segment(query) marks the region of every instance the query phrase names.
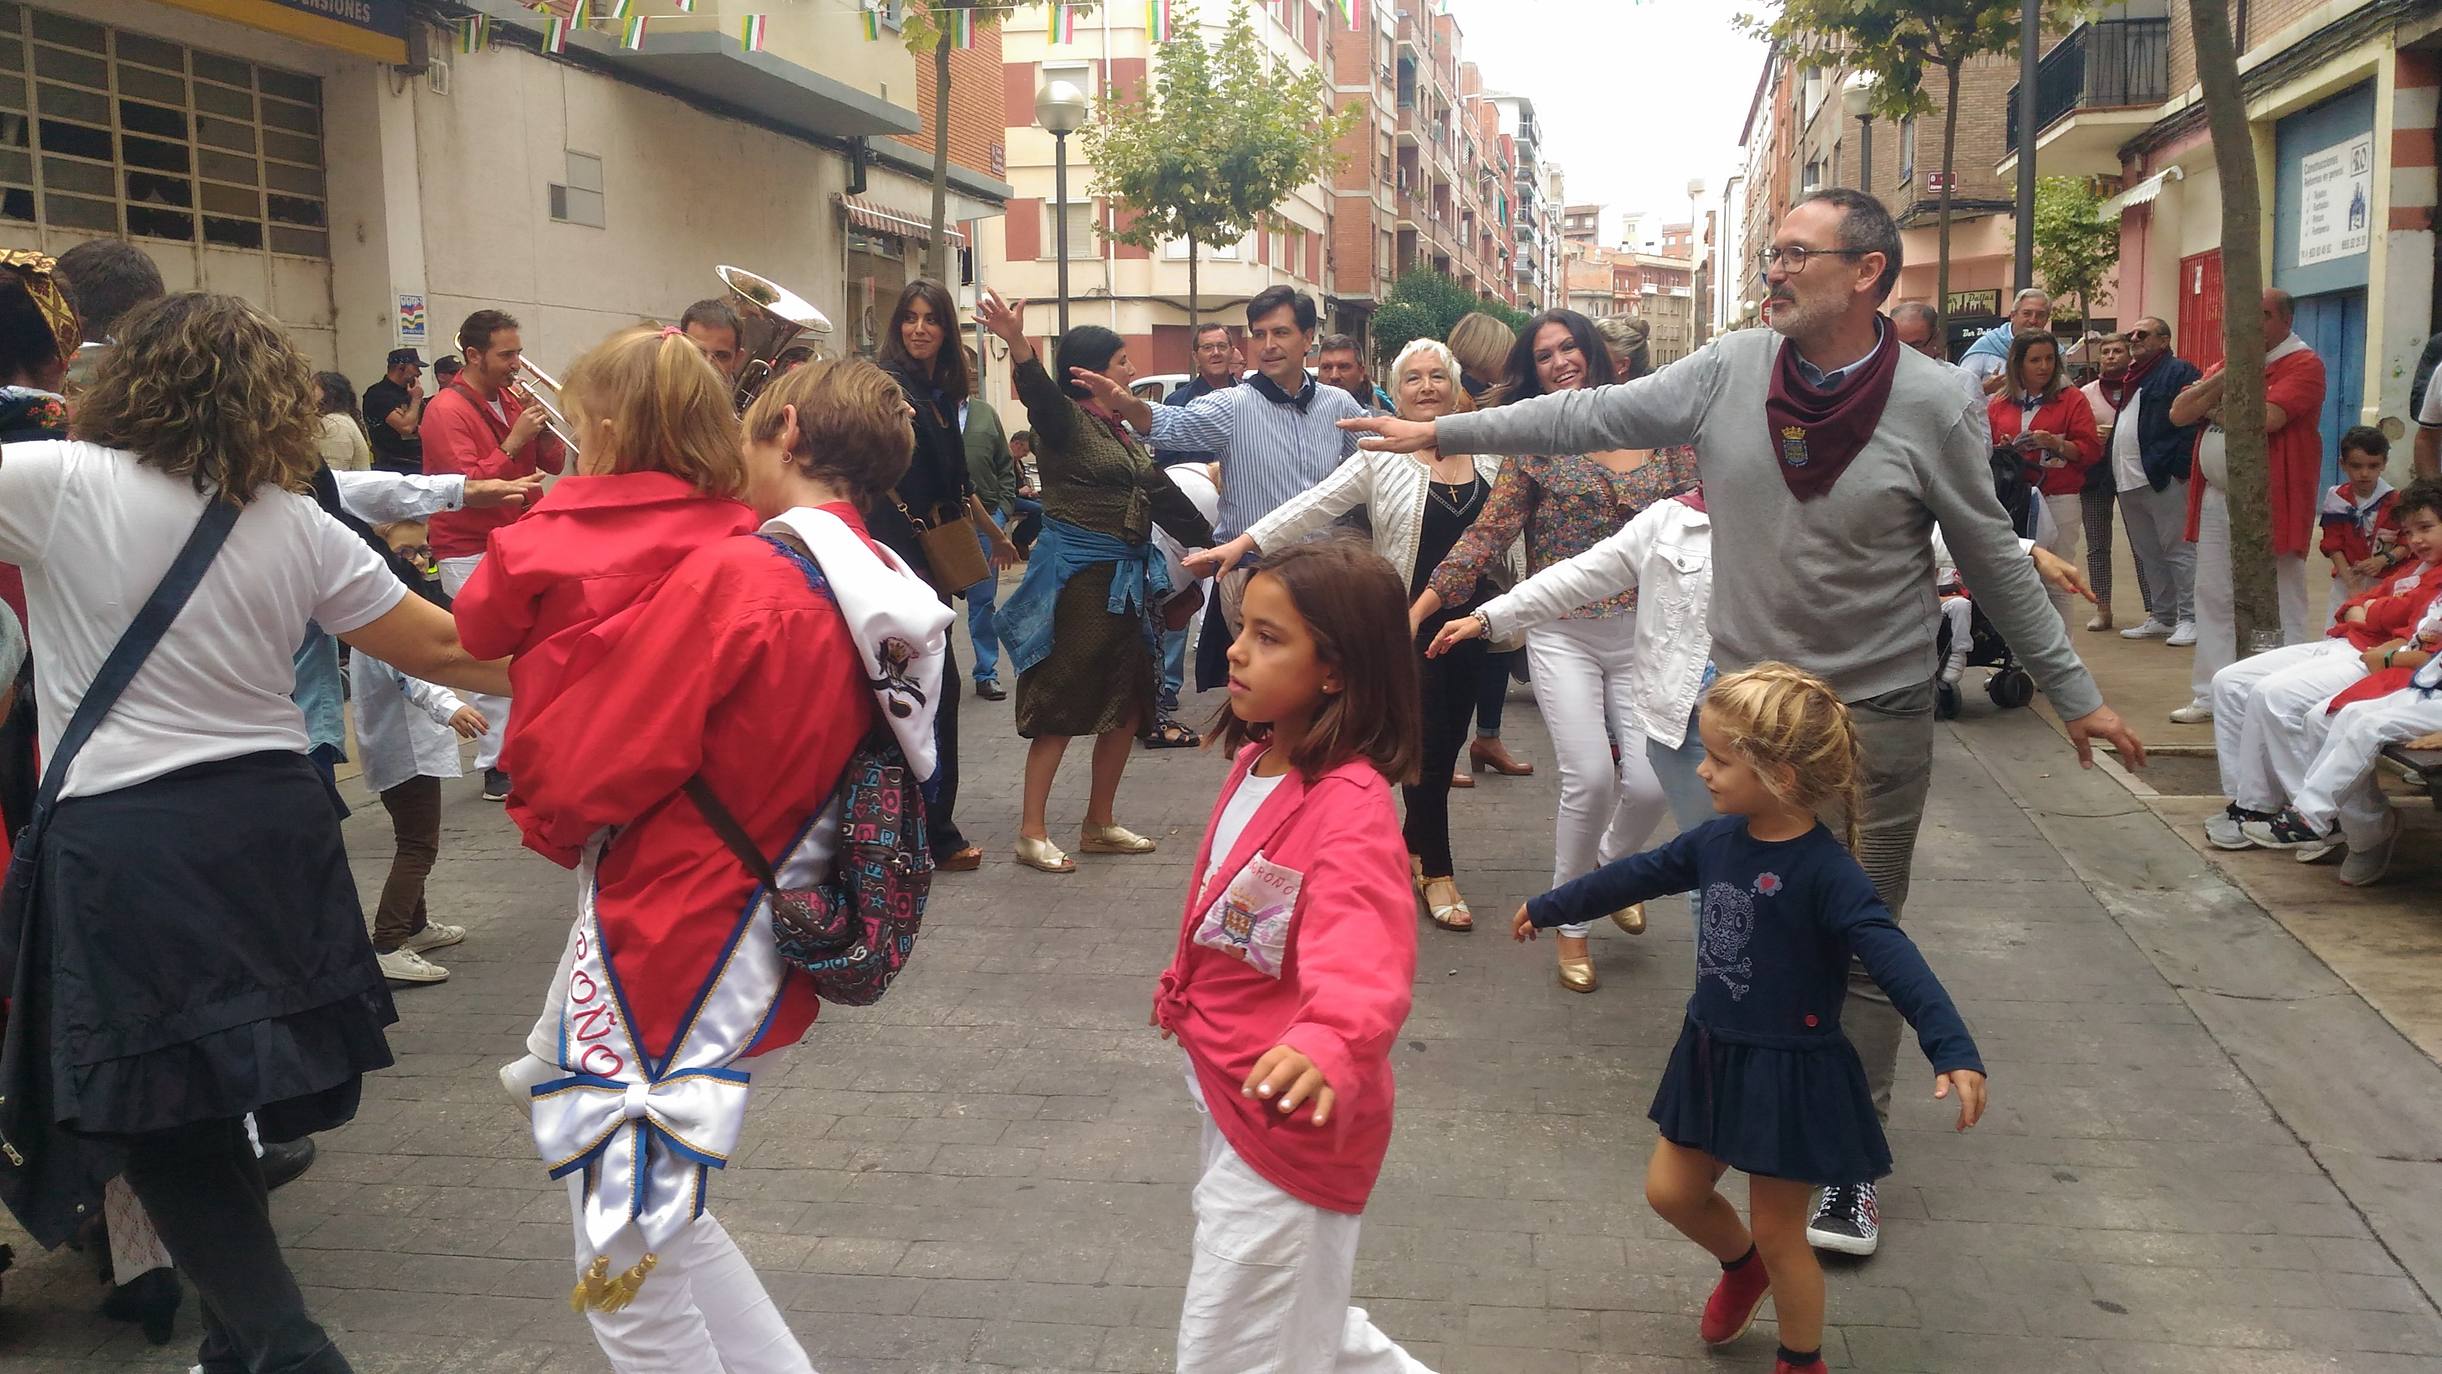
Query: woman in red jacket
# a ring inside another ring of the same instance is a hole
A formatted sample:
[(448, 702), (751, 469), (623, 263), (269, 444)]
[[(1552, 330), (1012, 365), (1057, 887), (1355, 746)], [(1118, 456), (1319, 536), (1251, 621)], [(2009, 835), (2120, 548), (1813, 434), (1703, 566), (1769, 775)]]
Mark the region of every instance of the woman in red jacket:
[[(2028, 478), (2040, 495), (2047, 517), (2036, 544), (2075, 565), (2081, 559), (2082, 505), (2080, 496), (2088, 469), (2101, 457), (2102, 445), (2090, 403), (2079, 389), (2064, 384), (2057, 338), (2047, 332), (2018, 336), (2012, 343), (2007, 365), (2008, 384), (1989, 401), (1988, 410), (1993, 444), (2017, 449), (2025, 464)], [(2075, 598), (2053, 591), (2050, 596), (2068, 628), (2077, 603)]]
[[(529, 846), (583, 873), (574, 930), (524, 1057), (502, 1076), (530, 1099), (537, 1150), (568, 1186), (576, 1223), (577, 1295), (613, 1368), (624, 1374), (678, 1369), (747, 1374), (812, 1374), (806, 1355), (736, 1245), (705, 1206), (712, 1178), (734, 1153), (747, 1107), (750, 1058), (801, 1039), (818, 1009), (809, 976), (779, 958), (764, 893), (681, 788), (699, 777), (791, 887), (807, 886), (833, 863), (840, 831), (836, 791), (855, 748), (879, 720), (888, 724), (918, 778), (934, 773), (933, 724), (951, 612), (918, 575), (866, 532), (860, 507), (898, 482), (914, 446), (910, 412), (896, 384), (871, 363), (813, 362), (771, 383), (745, 418), (748, 499), (798, 543), (753, 533), (715, 540), (689, 556), (633, 608), (605, 621), (568, 652), (555, 693), (522, 721), (518, 820)], [(867, 663), (893, 668), (869, 679)]]

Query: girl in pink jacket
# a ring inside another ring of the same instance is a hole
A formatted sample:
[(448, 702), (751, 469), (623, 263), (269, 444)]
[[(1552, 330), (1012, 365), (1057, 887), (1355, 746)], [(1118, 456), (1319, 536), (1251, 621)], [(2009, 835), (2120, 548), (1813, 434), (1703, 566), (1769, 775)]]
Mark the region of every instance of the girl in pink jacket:
[(1415, 960), (1415, 907), (1392, 785), (1412, 780), (1418, 762), (1420, 705), (1403, 585), (1389, 564), (1358, 541), (1336, 539), (1293, 546), (1268, 560), (1246, 586), (1241, 633), (1229, 648), (1229, 708), (1214, 737), (1239, 751), (1200, 853), (1176, 955), (1159, 982), (1152, 1023), (1186, 1051), (1189, 1090), (1204, 1118), (1193, 1255), (1177, 1346), (1180, 1371), (1430, 1373), (1349, 1305), (1361, 1212), (1379, 1174), (1392, 1129), (1394, 1090), (1388, 1052), (1409, 1010)]

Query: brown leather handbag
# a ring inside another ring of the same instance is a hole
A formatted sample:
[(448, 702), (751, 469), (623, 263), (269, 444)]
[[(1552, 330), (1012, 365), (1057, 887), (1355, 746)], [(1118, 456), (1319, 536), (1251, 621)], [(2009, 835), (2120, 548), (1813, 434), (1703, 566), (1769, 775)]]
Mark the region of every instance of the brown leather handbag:
[(994, 575), (979, 543), (979, 535), (971, 515), (963, 511), (948, 520), (927, 520), (919, 517), (894, 497), (893, 504), (913, 529), (923, 552), (931, 584), (944, 595), (961, 593)]

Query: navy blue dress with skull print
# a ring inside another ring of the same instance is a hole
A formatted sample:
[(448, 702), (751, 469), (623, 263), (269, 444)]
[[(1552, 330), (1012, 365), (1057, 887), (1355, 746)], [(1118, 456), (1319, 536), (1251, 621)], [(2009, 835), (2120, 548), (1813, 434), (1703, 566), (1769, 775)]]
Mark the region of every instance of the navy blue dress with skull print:
[(1701, 895), (1695, 990), (1650, 1113), (1665, 1138), (1756, 1175), (1828, 1184), (1879, 1178), (1890, 1171), (1890, 1155), (1857, 1053), (1839, 1028), (1852, 955), (1912, 1026), (1936, 1072), (1984, 1069), (1973, 1039), (1946, 991), (1842, 844), (1822, 825), (1791, 841), (1767, 842), (1749, 835), (1744, 817), (1723, 817), (1654, 849), (1622, 859), (1528, 902), (1529, 917), (1538, 928), (1585, 922), (1604, 913), (1682, 891)]

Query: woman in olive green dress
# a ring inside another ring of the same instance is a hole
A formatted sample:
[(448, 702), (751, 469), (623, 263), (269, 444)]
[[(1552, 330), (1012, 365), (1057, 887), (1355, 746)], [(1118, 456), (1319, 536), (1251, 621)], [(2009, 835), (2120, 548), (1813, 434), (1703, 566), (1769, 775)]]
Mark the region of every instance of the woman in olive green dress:
[(977, 305), (977, 320), (1009, 345), (1017, 394), (1026, 407), (1039, 469), (1042, 525), (1020, 586), (996, 618), (1018, 672), (1015, 716), (1019, 734), (1029, 739), (1017, 855), (1019, 862), (1049, 873), (1073, 872), (1075, 861), (1050, 841), (1045, 813), (1051, 786), (1071, 737), (1095, 735), (1090, 792), (1078, 847), (1087, 854), (1148, 854), (1157, 843), (1116, 823), (1115, 794), (1141, 724), (1154, 710), (1163, 604), (1188, 588), (1174, 588), (1150, 533), (1154, 524), (1190, 548), (1212, 543), (1210, 525), (1116, 417), (1094, 405), (1068, 374), (1073, 367), (1103, 374), (1125, 387), (1137, 376), (1122, 339), (1101, 326), (1077, 326), (1061, 339), (1056, 350), (1057, 381), (1038, 359), (1023, 326), (1023, 302), (1006, 303), (987, 291)]

